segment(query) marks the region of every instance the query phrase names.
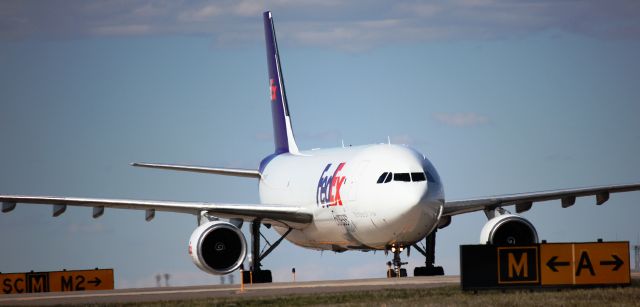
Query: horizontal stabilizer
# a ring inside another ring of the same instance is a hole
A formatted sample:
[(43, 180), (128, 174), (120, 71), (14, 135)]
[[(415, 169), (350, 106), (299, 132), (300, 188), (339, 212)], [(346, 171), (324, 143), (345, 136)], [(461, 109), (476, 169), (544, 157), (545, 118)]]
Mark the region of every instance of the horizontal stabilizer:
[(133, 163), (130, 165), (137, 167), (143, 167), (170, 170), (202, 173), (222, 175), (231, 176), (253, 178), (261, 178), (261, 174), (258, 170), (240, 169), (224, 168), (208, 167), (198, 166), (178, 165), (166, 164), (144, 163)]

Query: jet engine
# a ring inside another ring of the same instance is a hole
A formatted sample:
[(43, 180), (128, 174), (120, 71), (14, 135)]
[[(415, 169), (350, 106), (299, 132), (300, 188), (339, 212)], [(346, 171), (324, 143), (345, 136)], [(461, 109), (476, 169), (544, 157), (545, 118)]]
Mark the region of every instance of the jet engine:
[(526, 219), (518, 215), (510, 214), (502, 214), (491, 219), (486, 223), (481, 232), (480, 239), (480, 244), (507, 245), (519, 245), (534, 244), (538, 243), (538, 236), (535, 227)]
[(221, 221), (212, 221), (204, 224), (195, 229), (190, 238), (189, 243), (189, 253), (195, 265), (202, 270), (209, 273), (217, 275), (223, 275), (234, 271), (240, 267), (244, 260), (247, 252), (245, 237), (239, 228), (230, 223)]

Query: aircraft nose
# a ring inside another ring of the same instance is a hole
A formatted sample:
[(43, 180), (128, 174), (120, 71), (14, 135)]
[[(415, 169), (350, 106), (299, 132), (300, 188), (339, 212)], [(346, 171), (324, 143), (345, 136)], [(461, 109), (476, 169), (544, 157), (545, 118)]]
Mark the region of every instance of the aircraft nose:
[(412, 219), (423, 215), (425, 210), (428, 205), (428, 196), (429, 194), (428, 185), (425, 180), (424, 182), (413, 182), (397, 188), (399, 193), (396, 194), (396, 198), (394, 202), (396, 207), (396, 211), (400, 220)]
[(405, 211), (404, 216), (404, 220), (408, 223), (412, 223), (414, 233), (422, 232), (431, 230), (438, 221), (441, 210), (444, 204), (444, 197), (443, 188), (437, 172), (428, 159), (424, 158), (421, 160), (424, 177), (417, 175), (418, 180), (414, 180), (413, 172), (412, 176), (411, 188), (407, 190), (407, 196), (405, 199), (404, 207)]

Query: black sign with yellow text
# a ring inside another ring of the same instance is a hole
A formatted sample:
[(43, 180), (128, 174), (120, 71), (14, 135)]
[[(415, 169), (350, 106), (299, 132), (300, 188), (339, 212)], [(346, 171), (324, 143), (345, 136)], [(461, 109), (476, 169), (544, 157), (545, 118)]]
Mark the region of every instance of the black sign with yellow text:
[(465, 245), (460, 247), (461, 275), (462, 290), (474, 290), (517, 287), (515, 288), (589, 286), (620, 285), (630, 285), (629, 242), (599, 242), (597, 243), (548, 243), (523, 246)]

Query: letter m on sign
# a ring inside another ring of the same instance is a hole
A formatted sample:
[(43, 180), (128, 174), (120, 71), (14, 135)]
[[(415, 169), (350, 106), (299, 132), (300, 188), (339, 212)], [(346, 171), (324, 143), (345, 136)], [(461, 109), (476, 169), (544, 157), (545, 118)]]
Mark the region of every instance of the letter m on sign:
[(49, 282), (48, 273), (45, 272), (41, 273), (28, 273), (25, 275), (26, 279), (26, 292), (31, 293), (49, 292)]
[(498, 284), (539, 284), (538, 256), (538, 246), (525, 246), (523, 247), (498, 247)]
[(522, 253), (520, 259), (517, 261), (515, 257), (516, 253), (508, 253), (508, 274), (509, 278), (514, 278), (514, 276), (519, 277), (528, 278), (528, 266), (527, 259), (528, 261), (527, 253)]

